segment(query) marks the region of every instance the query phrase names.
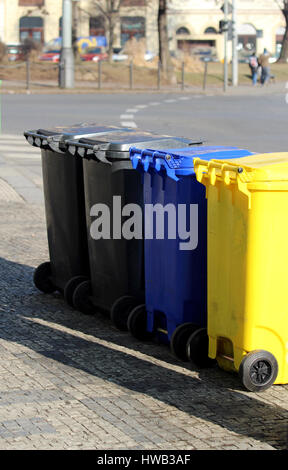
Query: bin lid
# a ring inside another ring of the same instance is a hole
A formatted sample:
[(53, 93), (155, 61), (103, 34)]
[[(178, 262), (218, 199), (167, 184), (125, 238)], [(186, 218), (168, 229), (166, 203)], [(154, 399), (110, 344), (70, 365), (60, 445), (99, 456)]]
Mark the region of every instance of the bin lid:
[(164, 174), (177, 181), (181, 177), (191, 175), (195, 175), (194, 164), (194, 159), (196, 158), (205, 160), (218, 159), (233, 159), (253, 154), (247, 150), (237, 148), (239, 147), (215, 146), (195, 146), (193, 147), (178, 149), (169, 149), (160, 151), (149, 149), (142, 150), (138, 148), (130, 148), (130, 159), (131, 157), (133, 167), (139, 171), (145, 171), (143, 172), (154, 171)]
[(85, 158), (94, 158), (101, 161), (117, 159), (129, 159), (129, 151), (131, 147), (137, 145), (138, 148), (143, 148), (151, 147), (158, 149), (189, 146), (191, 145), (202, 144), (203, 140), (199, 138), (195, 139), (190, 139), (179, 137), (175, 137), (168, 135), (163, 135), (137, 129), (121, 129), (112, 134), (92, 137), (88, 138), (82, 138), (77, 141), (67, 141), (66, 144), (69, 152), (75, 155), (77, 153)]
[[(37, 130), (25, 131), (24, 135), (29, 143), (33, 146), (56, 151), (64, 151), (67, 149), (62, 145), (66, 140), (79, 139), (82, 137), (91, 137), (96, 135), (102, 135), (124, 129), (116, 126), (110, 126), (94, 123), (81, 123), (79, 124), (75, 124), (71, 126), (57, 126), (53, 128), (45, 129), (41, 128)], [(129, 132), (128, 127), (125, 132)]]
[[(211, 184), (215, 184), (216, 180), (223, 181), (227, 184), (235, 182), (244, 183), (249, 183), (249, 187), (253, 190), (253, 183), (256, 190), (257, 188), (257, 183), (267, 183), (288, 182), (288, 153), (281, 152), (279, 153), (274, 153), (256, 154), (232, 160), (228, 159), (223, 161), (216, 159), (208, 162), (201, 158), (194, 160), (195, 169), (198, 181), (201, 181), (205, 178)], [(269, 189), (267, 185), (265, 189)]]

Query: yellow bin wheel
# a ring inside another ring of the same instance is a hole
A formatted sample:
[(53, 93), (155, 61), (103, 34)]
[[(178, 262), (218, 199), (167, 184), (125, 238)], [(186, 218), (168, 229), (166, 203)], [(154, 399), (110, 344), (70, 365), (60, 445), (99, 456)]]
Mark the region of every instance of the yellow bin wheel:
[(276, 359), (270, 352), (262, 350), (257, 350), (249, 353), (244, 357), (240, 365), (239, 371), (239, 375), (243, 385), (248, 390), (254, 392), (261, 392), (267, 390), (271, 386), (272, 386), (276, 379), (278, 374), (278, 364)]

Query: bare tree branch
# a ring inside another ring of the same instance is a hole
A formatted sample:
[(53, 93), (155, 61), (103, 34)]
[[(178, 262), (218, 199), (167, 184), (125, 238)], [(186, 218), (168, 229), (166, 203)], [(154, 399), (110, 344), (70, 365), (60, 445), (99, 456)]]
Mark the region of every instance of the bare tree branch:
[(124, 0), (106, 0), (100, 1), (94, 0), (92, 4), (100, 12), (102, 16), (104, 16), (107, 22), (109, 35), (108, 38), (108, 49), (109, 61), (112, 62), (113, 48), (115, 36), (115, 29), (117, 22), (119, 18), (120, 9), (124, 2)]

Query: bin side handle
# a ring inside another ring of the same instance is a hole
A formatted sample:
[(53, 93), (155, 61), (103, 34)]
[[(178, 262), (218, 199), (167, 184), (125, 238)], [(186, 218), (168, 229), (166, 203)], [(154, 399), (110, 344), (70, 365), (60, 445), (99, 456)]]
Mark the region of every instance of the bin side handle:
[[(48, 137), (49, 136), (40, 134), (35, 131), (25, 131), (23, 134), (26, 139), (30, 145), (40, 148), (42, 144), (43, 146), (43, 140), (45, 146), (48, 142)], [(38, 139), (37, 141), (35, 140)]]
[[(246, 195), (248, 199), (248, 208), (251, 209), (251, 192), (248, 190), (247, 185), (248, 180), (247, 175), (244, 169), (238, 166), (231, 165), (226, 163), (222, 163), (213, 161), (210, 162), (204, 161), (198, 158), (194, 158), (194, 166), (197, 180), (201, 183), (206, 186), (206, 195), (209, 186), (211, 185), (215, 186), (217, 179), (217, 170), (220, 170), (223, 182), (227, 186), (231, 185), (231, 183), (236, 183), (238, 187), (239, 191)], [(219, 177), (221, 175), (218, 173)]]
[[(166, 175), (177, 182), (179, 179), (174, 169), (170, 168), (165, 158), (162, 154), (157, 151), (147, 150), (149, 149), (139, 150), (134, 148), (130, 148), (130, 157), (132, 161), (133, 168), (139, 170), (141, 166), (146, 174), (149, 170), (154, 171), (163, 176), (163, 178)], [(163, 173), (162, 174), (161, 169), (164, 169)]]

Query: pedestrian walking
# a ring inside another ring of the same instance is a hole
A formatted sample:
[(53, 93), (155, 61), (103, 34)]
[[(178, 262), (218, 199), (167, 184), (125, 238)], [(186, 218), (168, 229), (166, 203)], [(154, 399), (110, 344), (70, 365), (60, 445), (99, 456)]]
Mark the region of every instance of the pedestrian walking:
[(255, 86), (257, 85), (258, 77), (258, 70), (259, 66), (258, 59), (256, 55), (256, 53), (253, 53), (249, 59), (249, 65), (251, 72), (252, 76), (252, 80), (253, 86)]
[(262, 67), (261, 78), (261, 82), (262, 86), (263, 86), (269, 82), (270, 76), (270, 64), (269, 60), (270, 58), (270, 54), (267, 50), (266, 48), (265, 48), (262, 55), (259, 57), (258, 62), (261, 67)]

